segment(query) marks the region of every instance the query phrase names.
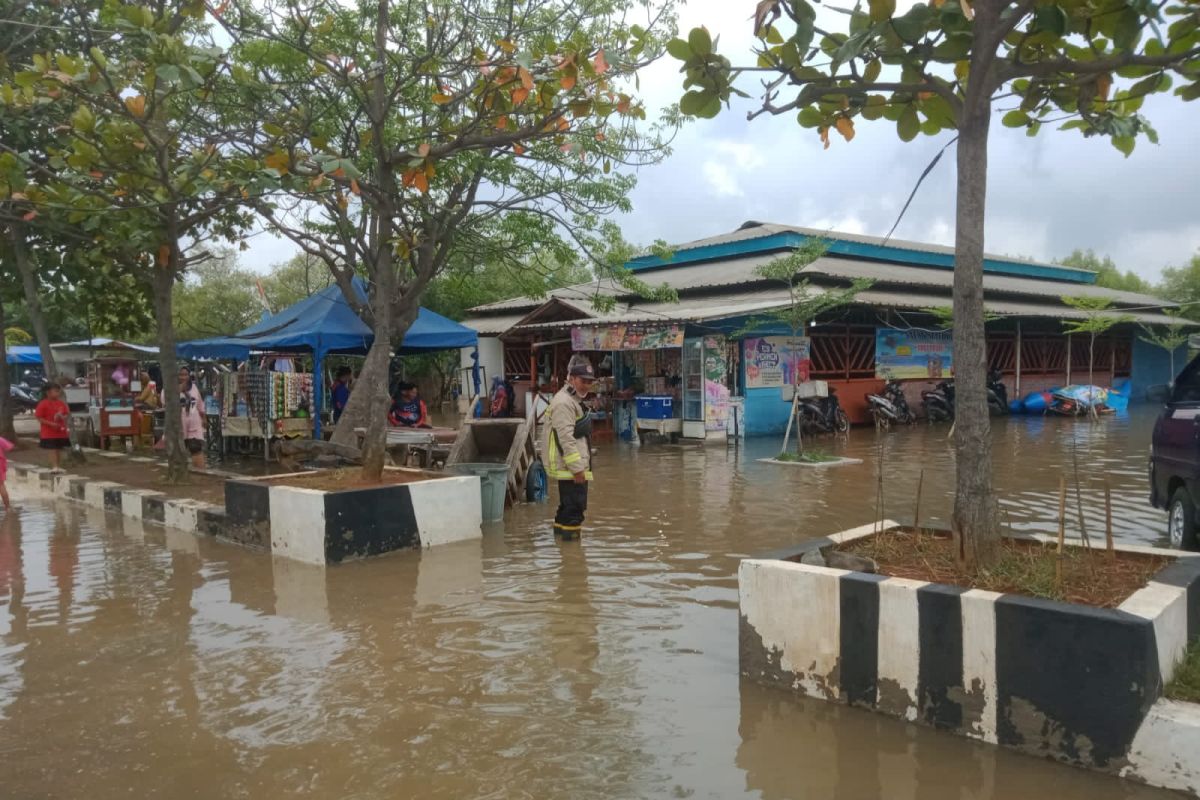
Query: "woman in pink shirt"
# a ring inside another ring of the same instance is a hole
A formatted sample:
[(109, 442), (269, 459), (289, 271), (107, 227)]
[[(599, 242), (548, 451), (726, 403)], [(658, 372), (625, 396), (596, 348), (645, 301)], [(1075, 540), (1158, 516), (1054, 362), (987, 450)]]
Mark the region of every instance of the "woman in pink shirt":
[[(204, 454), (205, 436), (205, 425), (203, 416), (204, 400), (191, 375), (190, 370), (186, 365), (179, 368), (179, 405), (182, 417), (182, 430), (185, 445), (190, 455), (193, 467), (202, 469), (206, 466)], [(163, 407), (168, 409), (167, 400), (164, 392)]]

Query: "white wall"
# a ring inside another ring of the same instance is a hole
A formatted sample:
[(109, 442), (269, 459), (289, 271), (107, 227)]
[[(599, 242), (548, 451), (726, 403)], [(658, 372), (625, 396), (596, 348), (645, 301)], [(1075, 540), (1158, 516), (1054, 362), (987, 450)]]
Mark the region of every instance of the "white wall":
[[(494, 377), (504, 375), (503, 345), (499, 338), (480, 336), (478, 341), (479, 361), (481, 368), (481, 391), (485, 396), (489, 393), (491, 381)], [(474, 388), (469, 370), (473, 365), (472, 354), (475, 348), (461, 348), (460, 353), (460, 366), (465, 372), (460, 372), (463, 382), (463, 393), (460, 397), (460, 413), (468, 412), (470, 402), (474, 400)]]

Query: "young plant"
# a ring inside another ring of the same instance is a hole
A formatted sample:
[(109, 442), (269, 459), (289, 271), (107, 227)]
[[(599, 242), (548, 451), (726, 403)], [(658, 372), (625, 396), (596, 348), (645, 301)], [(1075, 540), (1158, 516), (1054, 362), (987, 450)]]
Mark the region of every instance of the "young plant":
[(1189, 341), (1189, 333), (1181, 312), (1169, 310), (1163, 312), (1174, 318), (1173, 322), (1163, 326), (1156, 330), (1146, 325), (1141, 326), (1144, 332), (1140, 339), (1166, 350), (1169, 358), (1169, 379), (1168, 383), (1173, 384), (1176, 376), (1175, 361), (1175, 352)]
[(1070, 318), (1062, 321), (1068, 335), (1087, 334), (1089, 343), (1088, 386), (1089, 398), (1089, 416), (1094, 420), (1098, 417), (1094, 393), (1094, 346), (1097, 336), (1106, 332), (1116, 325), (1131, 321), (1133, 317), (1127, 314), (1116, 314), (1111, 312), (1112, 300), (1104, 297), (1086, 296), (1065, 296), (1061, 298), (1064, 303), (1083, 314), (1082, 318)]

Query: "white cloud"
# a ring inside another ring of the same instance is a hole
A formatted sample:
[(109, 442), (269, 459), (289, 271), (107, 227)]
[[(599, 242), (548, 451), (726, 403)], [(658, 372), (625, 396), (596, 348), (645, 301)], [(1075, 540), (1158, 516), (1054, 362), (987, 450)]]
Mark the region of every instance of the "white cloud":
[(707, 160), (702, 166), (702, 172), (711, 190), (716, 196), (743, 197), (744, 193), (740, 187), (737, 179), (732, 170), (723, 163), (713, 160)]

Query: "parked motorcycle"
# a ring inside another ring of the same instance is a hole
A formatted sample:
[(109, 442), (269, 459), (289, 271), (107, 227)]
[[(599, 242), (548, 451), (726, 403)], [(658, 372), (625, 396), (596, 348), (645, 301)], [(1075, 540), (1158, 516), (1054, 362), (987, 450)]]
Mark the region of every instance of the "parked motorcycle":
[(935, 385), (933, 390), (922, 391), (922, 403), (925, 417), (930, 422), (950, 421), (954, 419), (955, 412), (954, 407), (954, 385), (953, 380), (943, 380)]
[(868, 411), (874, 421), (876, 428), (884, 431), (893, 424), (912, 424), (917, 420), (908, 405), (900, 383), (894, 379), (887, 382), (879, 394), (867, 394), (865, 398), (868, 405)]
[(806, 433), (833, 432), (844, 433), (848, 431), (850, 426), (849, 419), (840, 405), (835, 389), (829, 388), (827, 397), (819, 398), (809, 398), (798, 401), (798, 412), (802, 429)]
[(993, 416), (1002, 416), (1009, 414), (1009, 407), (1007, 393), (1007, 388), (1002, 381), (1002, 376), (1000, 370), (992, 370), (988, 373), (987, 380), (988, 399), (989, 413)]
[(27, 412), (32, 411), (36, 408), (38, 401), (32, 392), (23, 387), (16, 385), (10, 385), (10, 400), (18, 410)]

